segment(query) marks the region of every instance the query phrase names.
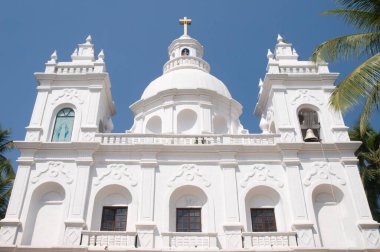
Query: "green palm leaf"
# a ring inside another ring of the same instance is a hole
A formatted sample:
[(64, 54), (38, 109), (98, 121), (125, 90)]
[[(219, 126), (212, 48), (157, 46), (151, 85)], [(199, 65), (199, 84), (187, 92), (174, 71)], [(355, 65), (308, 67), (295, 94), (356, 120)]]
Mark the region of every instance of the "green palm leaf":
[(371, 56), (380, 51), (380, 32), (372, 32), (368, 33), (364, 33), (348, 35), (335, 38), (325, 42), (318, 46), (314, 51), (312, 55), (312, 61), (320, 61), (324, 60), (329, 61), (334, 61), (338, 58), (346, 59), (359, 57), (363, 55), (369, 55)]
[(333, 14), (337, 15), (343, 18), (346, 22), (355, 26), (360, 29), (366, 30), (369, 31), (379, 31), (380, 25), (380, 15), (376, 12), (370, 12), (365, 10), (351, 9), (337, 9), (333, 10), (329, 10), (322, 13), (322, 15), (326, 15)]
[[(333, 92), (330, 98), (330, 103), (334, 109), (338, 109), (344, 111), (350, 107), (356, 105), (360, 102), (361, 97), (367, 98), (372, 96), (373, 101), (377, 101), (377, 95), (376, 90), (378, 86), (378, 82), (380, 81), (380, 53), (379, 53), (364, 62), (345, 78), (339, 84)], [(373, 104), (370, 100), (368, 104)], [(367, 111), (365, 115), (370, 115)], [(367, 105), (368, 108), (371, 105)]]

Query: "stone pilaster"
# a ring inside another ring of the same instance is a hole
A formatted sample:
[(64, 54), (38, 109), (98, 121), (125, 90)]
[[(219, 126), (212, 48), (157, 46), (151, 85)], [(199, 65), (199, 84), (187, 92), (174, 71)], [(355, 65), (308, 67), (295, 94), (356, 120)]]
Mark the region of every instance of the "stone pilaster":
[(157, 161), (155, 158), (155, 154), (151, 153), (145, 153), (145, 156), (140, 163), (141, 167), (142, 176), (140, 205), (139, 212), (139, 220), (136, 226), (137, 233), (138, 237), (138, 241), (141, 248), (154, 248), (154, 233), (156, 226), (154, 222), (154, 208), (155, 186), (155, 177), (156, 169), (158, 166)]
[(91, 154), (89, 154), (77, 160), (77, 172), (75, 186), (72, 202), (70, 206), (69, 213), (69, 218), (65, 222), (65, 226), (64, 245), (76, 246), (80, 245), (81, 233), (86, 226), (85, 219), (85, 211), (87, 200), (88, 189), (89, 185), (90, 173), (91, 167), (93, 162)]
[(25, 199), (26, 192), (28, 188), (28, 185), (31, 169), (34, 162), (33, 158), (23, 158), (18, 160), (18, 166), (16, 178), (14, 182), (13, 189), (6, 215), (4, 219), (0, 221), (0, 245), (11, 245), (15, 244), (19, 227), (21, 226), (20, 216)]
[(292, 227), (297, 233), (297, 241), (299, 247), (316, 247), (313, 232), (313, 223), (309, 219), (305, 203), (305, 199), (301, 177), (300, 170), (301, 163), (300, 162), (295, 151), (284, 152), (283, 164), (285, 168), (287, 176), (288, 183), (288, 193), (292, 214), (291, 218), (292, 220)]
[(224, 190), (225, 214), (226, 218), (223, 226), (225, 235), (225, 245), (227, 249), (242, 249), (242, 243), (241, 234), (242, 226), (239, 217), (239, 211), (238, 207), (239, 205), (237, 189), (236, 170), (238, 167), (236, 160), (235, 161), (232, 153), (231, 160), (224, 160), (220, 163), (223, 173), (223, 178), (224, 182), (223, 186)]

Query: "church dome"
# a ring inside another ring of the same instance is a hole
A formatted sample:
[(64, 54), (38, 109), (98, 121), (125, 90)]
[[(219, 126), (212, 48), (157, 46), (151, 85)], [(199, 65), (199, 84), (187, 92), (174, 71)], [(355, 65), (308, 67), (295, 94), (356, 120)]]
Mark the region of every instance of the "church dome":
[(187, 25), (191, 25), (191, 20), (185, 18), (180, 20), (180, 23), (184, 25), (184, 34), (180, 37), (174, 40), (168, 47), (168, 53), (169, 59), (163, 67), (163, 75), (159, 77), (150, 83), (145, 90), (141, 98), (142, 100), (147, 99), (162, 92), (170, 90), (198, 90), (196, 89), (213, 91), (220, 95), (232, 100), (232, 98), (226, 86), (218, 79), (209, 73), (210, 71), (210, 66), (203, 58), (204, 48), (198, 41), (187, 34)]
[(161, 92), (174, 89), (184, 90), (199, 89), (214, 91), (218, 94), (231, 99), (231, 96), (226, 86), (218, 79), (212, 75), (204, 71), (198, 69), (190, 68), (181, 68), (166, 73), (156, 79), (149, 84), (143, 93), (141, 99), (146, 99), (155, 95)]

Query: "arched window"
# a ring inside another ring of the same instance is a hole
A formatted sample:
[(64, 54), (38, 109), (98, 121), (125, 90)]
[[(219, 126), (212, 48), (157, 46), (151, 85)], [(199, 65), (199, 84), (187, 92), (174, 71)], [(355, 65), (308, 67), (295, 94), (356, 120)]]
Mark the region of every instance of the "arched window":
[(181, 56), (187, 56), (191, 53), (190, 52), (188, 48), (184, 48), (181, 52)]
[(320, 124), (317, 112), (311, 109), (305, 108), (304, 108), (299, 111), (298, 116), (299, 121), (302, 134), (302, 136), (305, 142), (316, 142), (320, 141)]
[(70, 108), (62, 108), (57, 114), (54, 127), (52, 138), (52, 142), (67, 142), (71, 140), (71, 138), (75, 114), (74, 110)]

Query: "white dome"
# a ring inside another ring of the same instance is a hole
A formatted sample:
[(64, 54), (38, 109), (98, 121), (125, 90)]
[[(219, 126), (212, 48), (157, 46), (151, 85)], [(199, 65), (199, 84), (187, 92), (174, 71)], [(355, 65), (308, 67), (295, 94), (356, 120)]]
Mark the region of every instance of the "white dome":
[(226, 86), (218, 79), (212, 75), (201, 70), (195, 69), (178, 69), (166, 73), (156, 79), (149, 84), (142, 95), (141, 99), (146, 99), (158, 94), (159, 93), (166, 90), (177, 89), (204, 89), (217, 92), (217, 93), (230, 99), (232, 98)]

